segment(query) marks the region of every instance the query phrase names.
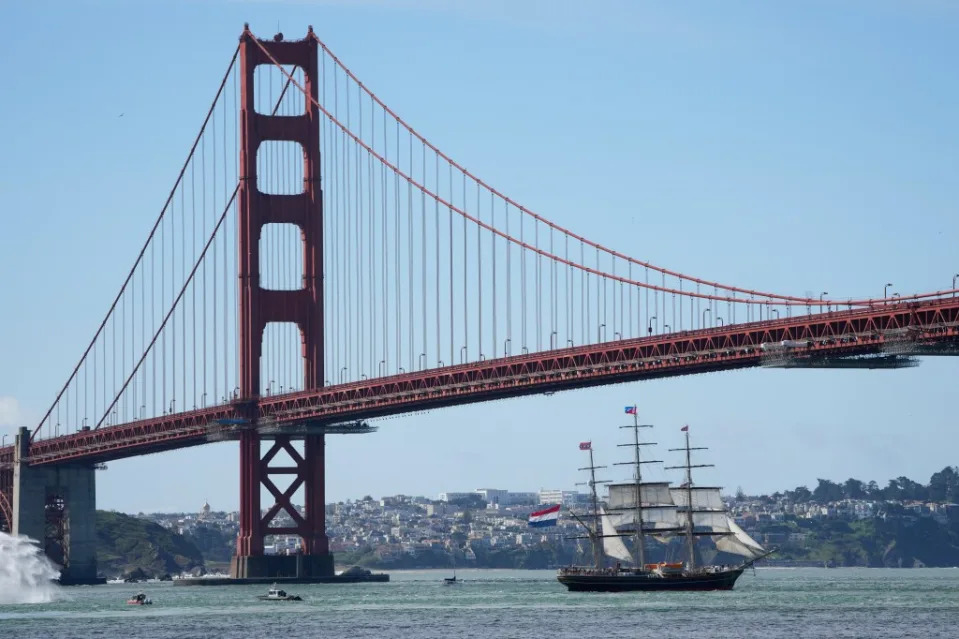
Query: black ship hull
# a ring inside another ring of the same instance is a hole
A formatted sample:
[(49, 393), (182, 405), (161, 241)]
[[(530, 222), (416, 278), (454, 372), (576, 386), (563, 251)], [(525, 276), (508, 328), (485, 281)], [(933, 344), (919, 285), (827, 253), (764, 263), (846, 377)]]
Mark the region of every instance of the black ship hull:
[(736, 581), (743, 572), (744, 567), (728, 570), (688, 574), (662, 575), (650, 572), (637, 573), (625, 572), (604, 574), (600, 571), (579, 573), (561, 572), (557, 578), (559, 582), (565, 584), (570, 591), (597, 592), (653, 591), (697, 591), (732, 590)]

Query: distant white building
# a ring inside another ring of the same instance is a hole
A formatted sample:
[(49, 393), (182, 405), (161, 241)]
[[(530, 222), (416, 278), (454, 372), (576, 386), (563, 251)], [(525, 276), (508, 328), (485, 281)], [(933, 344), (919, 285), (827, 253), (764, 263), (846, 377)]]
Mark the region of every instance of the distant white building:
[(474, 492), (482, 497), (488, 506), (493, 507), (500, 505), (508, 505), (509, 495), (509, 490), (484, 488), (482, 489), (476, 489)]
[(540, 490), (538, 494), (539, 504), (561, 504), (567, 507), (573, 506), (578, 504), (587, 496), (576, 491), (552, 490)]

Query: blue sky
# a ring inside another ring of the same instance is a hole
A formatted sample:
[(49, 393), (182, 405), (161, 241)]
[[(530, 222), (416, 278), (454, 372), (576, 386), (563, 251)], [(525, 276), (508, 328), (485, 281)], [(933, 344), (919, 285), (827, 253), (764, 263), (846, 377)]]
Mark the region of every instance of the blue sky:
[[(887, 281), (900, 293), (945, 289), (959, 270), (959, 67), (959, 3), (949, 1), (768, 3), (508, 2), (447, 3), (437, 0), (277, 1), (0, 3), (0, 59), (5, 62), (0, 113), (0, 432), (36, 422), (69, 372), (123, 279), (183, 159), (246, 20), (258, 35), (302, 37), (308, 24), (361, 79), (420, 132), (489, 183), (557, 223), (622, 252), (697, 276), (777, 293), (877, 297)], [(591, 438), (601, 463), (617, 462), (622, 406), (636, 402), (666, 448), (679, 443), (679, 426), (687, 423), (716, 466), (702, 480), (750, 492), (814, 485), (817, 477), (885, 480), (902, 474), (924, 482), (932, 472), (957, 463), (954, 360), (929, 358), (919, 368), (897, 371), (744, 371), (615, 386), (443, 410), (380, 421), (376, 435), (328, 439), (328, 499), (398, 493), (434, 495), (443, 490), (572, 488), (583, 460), (576, 443)], [(218, 444), (111, 464), (99, 477), (98, 506), (126, 511), (195, 508), (206, 499), (216, 508), (235, 508), (238, 502), (237, 445)]]

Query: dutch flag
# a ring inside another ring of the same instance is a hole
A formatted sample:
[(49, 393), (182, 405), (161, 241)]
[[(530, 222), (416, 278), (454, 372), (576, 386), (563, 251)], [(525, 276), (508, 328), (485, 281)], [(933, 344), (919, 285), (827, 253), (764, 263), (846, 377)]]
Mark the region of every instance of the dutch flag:
[(560, 509), (560, 504), (557, 504), (544, 509), (532, 512), (529, 516), (528, 522), (528, 526), (533, 527), (537, 527), (556, 526)]

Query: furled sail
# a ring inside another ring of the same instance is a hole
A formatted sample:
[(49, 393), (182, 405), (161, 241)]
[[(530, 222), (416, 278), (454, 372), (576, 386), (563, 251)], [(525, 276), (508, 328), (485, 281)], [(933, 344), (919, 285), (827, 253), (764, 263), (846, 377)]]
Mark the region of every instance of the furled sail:
[(632, 557), (619, 536), (614, 536), (617, 532), (609, 516), (603, 508), (600, 508), (600, 516), (602, 527), (604, 553), (612, 557), (624, 561), (631, 561)]
[(719, 550), (747, 557), (748, 558), (759, 557), (766, 554), (765, 549), (748, 535), (745, 531), (734, 522), (731, 518), (727, 517), (727, 525), (732, 534), (728, 536), (722, 537), (716, 540), (716, 545)]

